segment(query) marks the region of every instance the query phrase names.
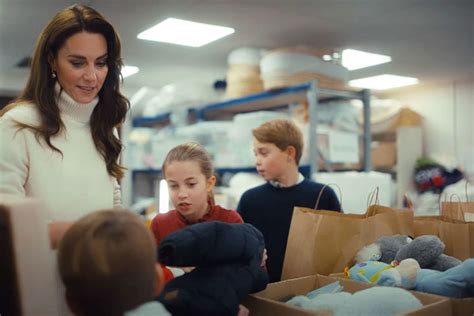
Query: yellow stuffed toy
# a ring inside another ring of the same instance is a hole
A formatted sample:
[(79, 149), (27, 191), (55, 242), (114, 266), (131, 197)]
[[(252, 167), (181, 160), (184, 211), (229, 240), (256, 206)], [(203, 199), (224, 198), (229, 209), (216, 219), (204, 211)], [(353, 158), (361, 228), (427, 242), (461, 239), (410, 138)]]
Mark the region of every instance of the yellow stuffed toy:
[(405, 259), (399, 264), (395, 261), (390, 264), (376, 261), (367, 261), (359, 263), (350, 268), (346, 267), (344, 271), (345, 278), (361, 282), (382, 285), (402, 287), (409, 289), (415, 286), (417, 272), (420, 268), (418, 262), (413, 259)]

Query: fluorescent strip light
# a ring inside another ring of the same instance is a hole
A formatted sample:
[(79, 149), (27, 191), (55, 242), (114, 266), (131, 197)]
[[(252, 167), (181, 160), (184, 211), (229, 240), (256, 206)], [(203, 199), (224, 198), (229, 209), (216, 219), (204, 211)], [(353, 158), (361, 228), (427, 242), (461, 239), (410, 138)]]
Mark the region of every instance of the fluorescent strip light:
[(395, 75), (383, 74), (385, 75), (381, 75), (370, 77), (352, 80), (349, 81), (349, 85), (353, 87), (364, 88), (376, 90), (382, 90), (394, 88), (411, 85), (417, 84), (419, 82), (417, 78), (399, 76)]
[(134, 66), (124, 66), (121, 71), (122, 77), (124, 78), (130, 76), (139, 72), (139, 68)]
[(236, 32), (233, 28), (219, 26), (172, 18), (168, 18), (162, 22), (138, 34), (137, 38), (145, 40), (164, 42), (194, 47), (200, 47), (221, 38)]
[(342, 65), (350, 70), (354, 70), (368, 67), (389, 62), (391, 61), (391, 57), (389, 56), (371, 53), (366, 52), (352, 49), (345, 49), (342, 53)]

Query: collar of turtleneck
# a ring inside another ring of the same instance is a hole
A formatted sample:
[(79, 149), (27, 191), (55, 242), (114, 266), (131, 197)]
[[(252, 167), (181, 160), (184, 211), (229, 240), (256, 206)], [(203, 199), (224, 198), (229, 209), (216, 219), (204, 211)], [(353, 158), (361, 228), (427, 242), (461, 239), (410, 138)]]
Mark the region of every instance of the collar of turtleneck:
[(99, 100), (98, 96), (89, 103), (80, 103), (76, 102), (73, 98), (66, 93), (57, 82), (55, 85), (55, 93), (57, 97), (57, 101), (59, 109), (62, 115), (65, 115), (77, 122), (85, 124), (89, 123), (92, 113)]

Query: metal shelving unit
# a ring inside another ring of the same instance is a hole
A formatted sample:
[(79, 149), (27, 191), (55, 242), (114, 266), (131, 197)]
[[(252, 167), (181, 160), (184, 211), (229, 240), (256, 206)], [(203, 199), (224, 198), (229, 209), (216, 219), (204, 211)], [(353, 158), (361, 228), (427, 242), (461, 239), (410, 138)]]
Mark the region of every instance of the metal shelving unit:
[[(370, 121), (370, 90), (365, 90), (351, 91), (319, 88), (316, 80), (309, 82), (279, 89), (275, 89), (256, 94), (243, 97), (205, 105), (196, 109), (191, 109), (187, 112), (193, 114), (197, 120), (213, 120), (232, 116), (238, 113), (281, 109), (297, 102), (308, 102), (309, 116), (309, 137), (308, 141), (310, 150), (309, 158), (310, 162), (310, 166), (302, 166), (307, 169), (310, 176), (318, 171), (318, 165), (319, 157), (316, 136), (316, 131), (318, 110), (317, 109), (319, 103), (343, 99), (360, 99), (363, 103), (363, 115), (364, 119), (363, 138), (363, 171), (371, 171), (370, 142), (371, 144)], [(164, 123), (169, 120), (170, 113), (166, 113), (153, 118), (138, 118), (129, 123), (128, 128), (142, 126), (152, 126)], [(122, 186), (124, 192), (131, 192), (132, 183), (137, 174), (148, 174), (152, 176), (159, 176), (159, 170), (129, 170)], [(253, 167), (247, 168), (225, 168), (215, 170), (218, 172), (254, 171)], [(124, 193), (124, 205), (126, 205), (127, 197)], [(127, 201), (131, 201), (131, 196), (129, 196)]]

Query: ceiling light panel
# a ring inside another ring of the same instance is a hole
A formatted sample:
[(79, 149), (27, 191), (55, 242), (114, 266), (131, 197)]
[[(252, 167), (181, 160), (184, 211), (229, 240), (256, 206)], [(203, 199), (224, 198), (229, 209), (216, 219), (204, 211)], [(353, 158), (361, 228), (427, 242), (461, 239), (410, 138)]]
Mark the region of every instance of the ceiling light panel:
[(123, 78), (130, 76), (139, 72), (139, 68), (135, 66), (129, 66), (125, 65), (121, 70), (121, 73)]
[(230, 35), (236, 31), (232, 28), (207, 24), (172, 18), (168, 18), (162, 22), (138, 34), (137, 38), (145, 40), (164, 42), (194, 47), (200, 47), (221, 38)]
[(383, 55), (372, 53), (351, 49), (345, 49), (342, 53), (342, 65), (350, 70), (354, 70), (368, 67), (381, 64), (386, 63), (391, 61), (391, 56)]
[(381, 75), (353, 80), (349, 81), (349, 85), (353, 87), (370, 89), (377, 90), (383, 90), (401, 87), (411, 85), (417, 84), (419, 82), (417, 78), (408, 77), (386, 74)]

